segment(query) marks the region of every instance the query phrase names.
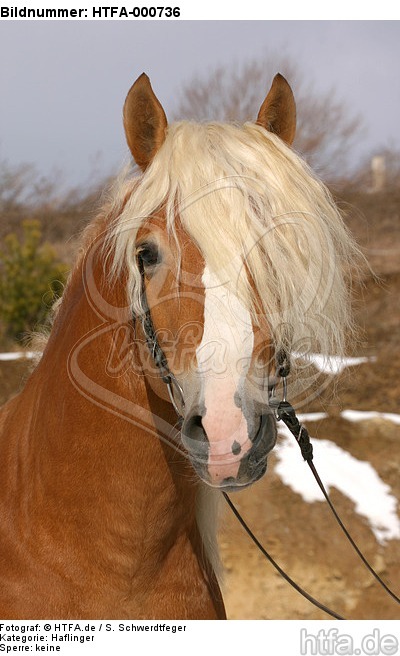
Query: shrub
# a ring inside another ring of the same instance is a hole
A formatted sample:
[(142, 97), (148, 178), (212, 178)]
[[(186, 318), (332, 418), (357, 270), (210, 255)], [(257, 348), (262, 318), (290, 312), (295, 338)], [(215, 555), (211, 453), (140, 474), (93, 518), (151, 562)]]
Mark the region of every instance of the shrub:
[(0, 247), (0, 321), (4, 324), (4, 328), (7, 335), (19, 339), (25, 332), (33, 330), (39, 324), (44, 321), (47, 313), (56, 298), (61, 295), (66, 276), (66, 265), (58, 261), (53, 250), (49, 244), (43, 243), (40, 222), (35, 220), (25, 220), (22, 224), (22, 234), (20, 238), (14, 233), (8, 234)]

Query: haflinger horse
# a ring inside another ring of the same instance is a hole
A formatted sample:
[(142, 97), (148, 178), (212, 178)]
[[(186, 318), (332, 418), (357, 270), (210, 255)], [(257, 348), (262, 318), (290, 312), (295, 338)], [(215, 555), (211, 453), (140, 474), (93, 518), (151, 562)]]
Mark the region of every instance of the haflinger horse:
[(217, 577), (216, 508), (220, 492), (242, 489), (262, 478), (277, 437), (276, 419), (268, 398), (295, 348), (304, 343), (322, 352), (341, 352), (350, 324), (346, 275), (356, 248), (328, 191), (291, 147), (295, 132), (295, 104), (290, 86), (278, 73), (254, 123), (244, 125), (180, 122), (170, 125), (145, 73), (131, 87), (124, 106), (124, 126), (128, 145), (140, 172), (121, 175), (100, 213), (83, 233), (82, 248), (58, 306), (42, 356), (21, 393), (4, 406), (0, 418), (0, 618), (107, 618), (220, 619), (226, 616)]

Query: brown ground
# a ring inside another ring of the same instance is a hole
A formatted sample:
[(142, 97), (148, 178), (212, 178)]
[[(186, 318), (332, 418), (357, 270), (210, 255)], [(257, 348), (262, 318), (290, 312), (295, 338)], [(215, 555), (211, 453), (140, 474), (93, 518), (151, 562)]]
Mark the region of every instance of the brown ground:
[[(400, 427), (390, 422), (373, 420), (360, 423), (348, 423), (338, 415), (345, 408), (400, 413), (398, 372), (400, 360), (399, 341), (400, 244), (399, 233), (400, 193), (395, 192), (388, 200), (378, 195), (349, 196), (347, 210), (357, 204), (358, 211), (350, 211), (349, 224), (364, 248), (374, 270), (381, 278), (379, 284), (367, 274), (363, 291), (354, 299), (357, 318), (363, 330), (354, 355), (374, 355), (378, 361), (351, 368), (340, 376), (334, 394), (331, 386), (309, 404), (308, 410), (328, 412), (329, 418), (320, 422), (307, 424), (312, 437), (331, 439), (358, 459), (370, 461), (380, 476), (391, 488), (396, 497), (400, 500)], [(294, 580), (315, 597), (347, 618), (400, 619), (400, 609), (380, 588), (354, 553), (334, 521), (326, 504), (320, 503), (308, 504), (282, 483), (274, 471), (275, 455), (271, 455), (268, 473), (260, 482), (246, 491), (233, 495), (233, 500), (259, 539)], [(225, 509), (220, 537), (221, 554), (225, 570), (224, 595), (229, 619), (318, 619), (327, 617), (292, 589), (263, 558), (251, 542), (230, 511)], [(332, 499), (356, 542), (381, 576), (400, 594), (400, 541), (391, 541), (382, 547), (376, 540), (366, 521), (355, 513), (352, 502), (333, 488)], [(4, 402), (21, 384), (26, 370), (25, 362), (0, 363), (0, 403)], [(299, 476), (311, 476), (299, 453)]]
[[(271, 458), (269, 471), (263, 480), (247, 491), (232, 495), (232, 499), (257, 536), (281, 567), (310, 594), (348, 619), (392, 619), (400, 617), (399, 607), (384, 593), (352, 550), (324, 503), (309, 504), (283, 484), (274, 471), (274, 458)], [(225, 525), (220, 538), (223, 561), (226, 570), (225, 596), (229, 617), (233, 619), (320, 619), (328, 617), (305, 600), (284, 581), (258, 551), (230, 512), (225, 511)], [(354, 424), (333, 418), (319, 424), (318, 436), (334, 440), (359, 459), (370, 461), (384, 481), (390, 485), (396, 497), (400, 499), (400, 464), (399, 451), (400, 427), (387, 422), (369, 422)], [(375, 539), (365, 519), (356, 515), (351, 501), (333, 489), (331, 497), (345, 525), (349, 528), (353, 538), (377, 572), (399, 593), (400, 589), (399, 567), (400, 541), (390, 541), (383, 547)], [(307, 466), (302, 463), (299, 453), (299, 476), (311, 476)], [(309, 423), (310, 434), (315, 434), (316, 425)]]

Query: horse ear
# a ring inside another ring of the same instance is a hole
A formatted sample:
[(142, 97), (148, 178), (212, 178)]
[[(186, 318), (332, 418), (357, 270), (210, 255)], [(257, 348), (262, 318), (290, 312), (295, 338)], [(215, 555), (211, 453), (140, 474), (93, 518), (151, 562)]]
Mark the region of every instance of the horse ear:
[(271, 88), (260, 108), (256, 123), (262, 126), (269, 131), (279, 136), (285, 142), (290, 145), (294, 140), (296, 128), (296, 106), (292, 90), (290, 86), (284, 77), (278, 73), (274, 78)]
[(164, 111), (153, 91), (148, 77), (144, 72), (135, 82), (129, 91), (124, 104), (123, 115), (124, 126), (127, 142), (134, 159), (143, 171), (147, 168), (164, 141), (167, 127), (167, 119)]

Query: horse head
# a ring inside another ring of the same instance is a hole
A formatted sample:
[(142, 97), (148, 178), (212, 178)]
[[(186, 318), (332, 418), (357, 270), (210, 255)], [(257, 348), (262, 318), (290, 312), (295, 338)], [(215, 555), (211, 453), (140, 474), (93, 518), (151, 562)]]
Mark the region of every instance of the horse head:
[[(181, 217), (185, 204), (199, 202), (197, 197), (182, 199), (175, 210), (173, 225), (169, 225), (165, 207), (161, 207), (144, 221), (137, 233), (135, 245), (148, 312), (157, 338), (155, 342), (164, 352), (176, 385), (175, 394), (183, 419), (181, 438), (196, 471), (203, 480), (213, 486), (226, 488), (243, 487), (259, 479), (266, 470), (268, 454), (276, 442), (276, 420), (268, 402), (269, 392), (276, 383), (277, 373), (274, 344), (268, 322), (261, 312), (262, 304), (255, 302), (252, 310), (242, 297), (240, 286), (247, 286), (247, 299), (252, 288), (257, 302), (257, 294), (244, 253), (231, 252), (232, 259), (236, 259), (236, 277), (232, 279), (225, 267), (218, 262), (218, 256), (207, 257), (207, 248), (201, 248), (207, 237), (200, 240), (191, 234)], [(133, 157), (145, 176), (164, 144), (168, 131), (166, 115), (151, 86), (148, 77), (143, 73), (130, 89), (124, 107), (124, 124), (127, 141)], [(278, 135), (289, 144), (293, 140), (295, 129), (295, 104), (290, 87), (282, 76), (277, 75), (258, 115), (257, 124)], [(223, 180), (206, 178), (202, 180), (203, 189), (193, 187), (194, 196), (209, 196), (209, 203), (221, 203), (219, 186), (230, 193)], [(162, 396), (166, 394), (150, 359), (144, 367), (148, 383)], [(182, 158), (180, 176), (190, 175), (190, 166), (185, 170), (185, 153), (188, 158), (196, 155), (179, 151), (179, 141), (172, 153), (173, 158)], [(224, 241), (223, 212), (220, 229)], [(207, 162), (199, 162), (199, 166), (207, 167)], [(218, 252), (218, 242), (212, 247)]]
[[(344, 284), (337, 256), (345, 258), (350, 238), (327, 191), (290, 147), (295, 135), (296, 109), (291, 87), (278, 73), (259, 111), (256, 121), (241, 126), (212, 123), (181, 122), (169, 125), (164, 111), (144, 73), (129, 90), (124, 107), (124, 128), (130, 150), (141, 171), (114, 230), (116, 271), (124, 261), (128, 268), (128, 292), (141, 341), (146, 342), (149, 324), (152, 331), (151, 354), (142, 349), (140, 358), (147, 385), (161, 398), (168, 399), (167, 388), (154, 361), (161, 358), (175, 392), (172, 399), (182, 418), (181, 440), (199, 476), (211, 486), (226, 488), (243, 487), (259, 479), (266, 470), (268, 454), (276, 442), (276, 420), (268, 396), (277, 383), (294, 341), (316, 338), (323, 350), (325, 337), (330, 346), (341, 341), (340, 330), (346, 323), (346, 303), (342, 303)], [(321, 261), (321, 249), (330, 256)]]

